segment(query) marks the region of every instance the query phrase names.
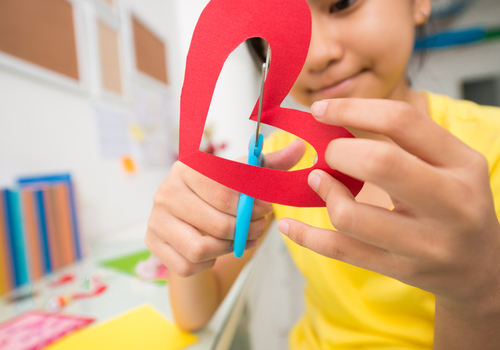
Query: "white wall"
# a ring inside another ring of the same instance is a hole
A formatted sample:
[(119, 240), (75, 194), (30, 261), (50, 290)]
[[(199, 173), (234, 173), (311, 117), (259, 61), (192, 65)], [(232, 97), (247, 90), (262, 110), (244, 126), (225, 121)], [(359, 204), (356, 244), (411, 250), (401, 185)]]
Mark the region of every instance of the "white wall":
[[(125, 174), (119, 159), (102, 158), (98, 137), (97, 123), (91, 107), (95, 103), (105, 104), (129, 114), (131, 110), (130, 94), (122, 100), (99, 99), (92, 95), (89, 85), (80, 90), (69, 89), (60, 84), (0, 65), (0, 186), (11, 186), (18, 176), (48, 174), (60, 172), (69, 172), (73, 175), (77, 192), (77, 202), (82, 232), (87, 241), (125, 233), (132, 227), (137, 227), (133, 234), (143, 234), (152, 204), (153, 195), (161, 182), (168, 174), (169, 167), (141, 168), (134, 174)], [(147, 25), (166, 41), (171, 85), (162, 92), (178, 105), (182, 74), (178, 69), (180, 57), (176, 53), (177, 41), (175, 7), (173, 0), (130, 0), (127, 4)], [(138, 79), (128, 73), (124, 78), (124, 86), (129, 89)], [(79, 53), (87, 64), (90, 59), (86, 51)], [(84, 67), (83, 74), (89, 74), (88, 67)]]
[[(206, 126), (213, 126), (213, 142), (217, 144), (226, 143), (228, 147), (219, 153), (218, 156), (230, 159), (235, 159), (247, 154), (247, 148), (251, 135), (255, 133), (255, 122), (249, 121), (248, 119), (259, 95), (259, 86), (260, 72), (256, 69), (244, 43), (229, 56), (219, 77), (207, 119)], [(182, 72), (185, 68), (185, 58), (188, 52), (189, 46), (194, 29), (199, 16), (208, 2), (207, 0), (177, 0), (176, 4), (179, 21), (179, 51), (183, 58)]]
[[(419, 69), (411, 68), (411, 75), (415, 88), (428, 90), (437, 93), (442, 93), (455, 98), (462, 98), (461, 86), (463, 81), (473, 78), (480, 78), (495, 75), (500, 77), (500, 41), (496, 40), (486, 43), (472, 44), (449, 49), (428, 52), (426, 56), (424, 66)], [(463, 27), (477, 25), (485, 25), (489, 27), (500, 27), (500, 0), (477, 0), (472, 2), (467, 11), (452, 22), (452, 27)]]
[(462, 92), (461, 87), (463, 81), (476, 78), (488, 77), (493, 75), (500, 76), (500, 41), (494, 41), (493, 42), (482, 44), (478, 44), (429, 53), (425, 61), (425, 65), (417, 72), (412, 75), (412, 80), (416, 88), (428, 90), (437, 93), (442, 93), (454, 98), (462, 98)]
[[(98, 138), (99, 132), (92, 106), (96, 104), (108, 106), (126, 114), (133, 113), (132, 101), (133, 89), (136, 85), (149, 87), (167, 97), (173, 106), (174, 120), (178, 123), (178, 111), (186, 57), (195, 23), (208, 0), (187, 1), (183, 0), (117, 0), (122, 6), (135, 15), (154, 32), (166, 42), (169, 86), (163, 89), (131, 71), (130, 66), (134, 64), (129, 59), (123, 61), (125, 98), (119, 99), (109, 95), (100, 96), (94, 76), (93, 57), (96, 53), (94, 48), (89, 45), (88, 20), (84, 10), (90, 7), (93, 13), (101, 6), (98, 0), (68, 0), (76, 5), (77, 35), (80, 39), (80, 53), (83, 87), (75, 89), (29, 73), (0, 64), (0, 186), (11, 186), (18, 176), (69, 172), (73, 175), (76, 186), (81, 229), (87, 240), (92, 240), (129, 235), (140, 237), (145, 231), (154, 193), (168, 174), (169, 166), (152, 168), (140, 166), (136, 174), (125, 174), (119, 159), (103, 158)], [(207, 123), (213, 127), (213, 143), (225, 143), (229, 146), (219, 155), (233, 159), (245, 154), (248, 142), (256, 124), (247, 120), (257, 98), (259, 77), (244, 46), (232, 54), (226, 63), (219, 79)], [(122, 40), (122, 49), (125, 53), (133, 48), (130, 41)], [(118, 24), (122, 29), (131, 30), (125, 26)]]

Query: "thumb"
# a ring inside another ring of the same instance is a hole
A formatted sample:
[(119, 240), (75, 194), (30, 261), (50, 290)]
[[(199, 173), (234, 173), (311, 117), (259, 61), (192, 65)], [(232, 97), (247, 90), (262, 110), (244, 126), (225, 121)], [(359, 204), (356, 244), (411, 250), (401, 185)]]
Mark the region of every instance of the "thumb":
[(266, 154), (265, 154), (263, 162), (263, 167), (279, 170), (287, 170), (291, 168), (298, 163), (303, 156), (305, 152), (306, 147), (304, 142), (300, 139), (296, 139), (290, 144), (284, 148), (278, 151)]

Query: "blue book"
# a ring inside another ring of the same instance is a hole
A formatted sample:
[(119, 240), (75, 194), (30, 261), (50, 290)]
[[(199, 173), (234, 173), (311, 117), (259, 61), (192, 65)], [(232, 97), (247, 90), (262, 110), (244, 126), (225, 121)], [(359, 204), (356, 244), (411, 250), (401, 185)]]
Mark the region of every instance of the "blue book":
[(68, 185), (70, 201), (70, 207), (71, 217), (73, 229), (73, 238), (74, 244), (75, 249), (74, 256), (76, 256), (77, 260), (81, 260), (82, 256), (82, 250), (80, 238), (80, 233), (78, 227), (78, 223), (74, 191), (72, 182), (70, 174), (65, 173), (63, 174), (58, 174), (46, 176), (23, 177), (18, 179), (18, 184), (22, 187), (33, 186), (37, 186), (42, 184), (46, 184), (51, 185), (58, 183), (67, 183)]
[(37, 215), (38, 220), (39, 230), (41, 246), (41, 253), (44, 275), (53, 271), (52, 266), (50, 258), (50, 249), (47, 223), (46, 219), (46, 215), (44, 197), (44, 193), (42, 189), (34, 190), (34, 204)]
[(29, 282), (28, 264), (26, 252), (26, 246), (24, 237), (20, 191), (18, 190), (6, 190), (5, 193), (7, 208), (7, 217), (11, 247), (11, 251), (14, 264), (15, 287), (21, 286)]

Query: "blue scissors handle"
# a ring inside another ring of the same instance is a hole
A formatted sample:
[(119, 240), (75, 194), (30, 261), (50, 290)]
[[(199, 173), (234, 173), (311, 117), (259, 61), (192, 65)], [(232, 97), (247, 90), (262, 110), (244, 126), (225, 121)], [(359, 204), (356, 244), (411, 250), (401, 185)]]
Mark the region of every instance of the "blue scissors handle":
[[(245, 250), (254, 202), (254, 198), (245, 194), (241, 193), (238, 204), (236, 222), (235, 234), (233, 250), (235, 256), (238, 258), (242, 256)], [(260, 133), (260, 127), (262, 112), (264, 85), (268, 70), (270, 55), (270, 48), (268, 47), (266, 62), (262, 66), (262, 74), (260, 95), (259, 102), (258, 116), (255, 135), (250, 140), (247, 164), (255, 166), (262, 166), (262, 157), (263, 137)]]
[[(235, 236), (233, 250), (235, 256), (239, 258), (243, 255), (246, 245), (254, 202), (254, 198), (241, 192), (238, 204), (236, 220)], [(248, 159), (247, 164), (255, 166), (261, 166), (263, 158), (262, 152), (263, 140), (262, 134), (258, 134), (258, 142), (256, 146), (255, 142), (255, 138), (253, 135), (250, 141)]]

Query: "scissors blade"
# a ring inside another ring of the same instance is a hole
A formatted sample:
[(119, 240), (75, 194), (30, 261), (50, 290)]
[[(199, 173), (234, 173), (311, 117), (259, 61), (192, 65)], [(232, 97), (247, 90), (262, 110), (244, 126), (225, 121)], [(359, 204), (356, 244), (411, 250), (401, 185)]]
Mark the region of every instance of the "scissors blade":
[(262, 73), (260, 91), (259, 103), (258, 116), (255, 138), (255, 143), (257, 146), (258, 142), (258, 139), (260, 132), (261, 119), (264, 89), (264, 84), (267, 77), (268, 69), (269, 69), (270, 53), (270, 47), (268, 46), (266, 61), (262, 66)]

